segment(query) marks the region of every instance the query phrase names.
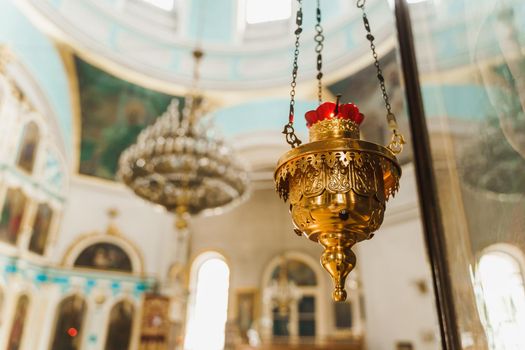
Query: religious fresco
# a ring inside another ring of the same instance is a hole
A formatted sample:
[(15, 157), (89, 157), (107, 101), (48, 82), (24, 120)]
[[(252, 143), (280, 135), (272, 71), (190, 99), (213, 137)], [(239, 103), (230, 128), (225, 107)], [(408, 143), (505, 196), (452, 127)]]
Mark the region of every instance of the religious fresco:
[(83, 298), (77, 295), (73, 295), (63, 300), (58, 306), (55, 329), (52, 346), (51, 349), (76, 350), (80, 349), (82, 334), (82, 327), (87, 306)]
[(43, 255), (45, 250), (47, 240), (52, 219), (53, 215), (53, 212), (51, 208), (48, 204), (39, 204), (33, 225), (33, 230), (30, 241), (29, 246), (29, 250), (38, 254)]
[(26, 295), (22, 295), (18, 299), (12, 323), (7, 346), (6, 350), (17, 350), (21, 349), (21, 345), (24, 333), (25, 326), (27, 313), (29, 306), (29, 299)]
[(19, 150), (17, 162), (17, 166), (27, 172), (32, 173), (34, 165), (36, 158), (37, 149), (40, 138), (40, 133), (38, 127), (36, 123), (31, 121), (24, 127), (23, 131), (21, 144)]
[(81, 267), (102, 270), (109, 270), (125, 272), (133, 272), (131, 260), (125, 251), (117, 245), (104, 242), (91, 245), (83, 250), (76, 259), (74, 263), (74, 267)]
[(133, 324), (134, 308), (133, 304), (128, 301), (121, 301), (113, 306), (110, 313), (109, 323), (109, 327), (104, 350), (115, 350), (128, 349), (131, 342), (132, 329)]
[(80, 96), (81, 122), (80, 166), (79, 170), (81, 174), (94, 176), (111, 180), (115, 180), (115, 174), (118, 168), (118, 160), (122, 151), (134, 142), (142, 129), (153, 123), (156, 118), (165, 111), (170, 101), (174, 97), (138, 86), (113, 76), (77, 58), (76, 63)]
[(20, 189), (8, 189), (5, 199), (0, 218), (0, 241), (6, 242), (12, 244), (16, 244), (19, 233), (20, 233), (21, 225), (24, 216), (26, 201), (26, 197)]

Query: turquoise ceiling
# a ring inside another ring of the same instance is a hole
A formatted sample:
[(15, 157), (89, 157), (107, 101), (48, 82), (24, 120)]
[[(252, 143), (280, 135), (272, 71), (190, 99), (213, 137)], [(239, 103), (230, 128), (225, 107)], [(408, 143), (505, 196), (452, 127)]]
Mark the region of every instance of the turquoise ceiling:
[[(121, 148), (132, 140), (138, 129), (149, 123), (165, 108), (170, 95), (154, 91), (118, 78), (81, 60), (77, 60), (83, 117), (81, 122), (82, 136), (81, 172), (106, 178), (112, 178), (118, 153), (111, 154), (111, 147), (102, 151), (95, 141), (101, 135)], [(237, 0), (192, 0), (190, 11), (196, 11), (202, 2), (207, 4), (208, 27), (205, 27), (206, 41), (210, 46), (210, 53), (205, 60), (212, 61), (202, 73), (217, 86), (234, 86), (236, 82), (251, 84), (255, 87), (265, 87), (260, 83), (268, 74), (266, 66), (256, 64), (252, 57), (278, 61), (280, 69), (270, 70), (280, 87), (289, 85), (290, 47), (288, 37), (284, 38), (285, 45), (273, 47), (268, 42), (244, 47), (235, 41), (232, 30), (233, 12)], [(37, 29), (17, 7), (14, 0), (0, 0), (0, 42), (8, 44), (22, 63), (26, 66), (45, 93), (60, 127), (69, 159), (74, 156), (73, 111), (67, 73), (52, 40)], [(285, 92), (281, 98), (252, 97), (241, 104), (226, 107), (213, 112), (216, 123), (227, 137), (236, 137), (266, 130), (279, 134), (285, 121), (289, 103)], [(444, 86), (436, 82), (423, 85), (423, 96), (428, 116), (448, 115), (457, 119), (471, 120), (494, 113), (488, 95), (498, 95), (497, 89), (490, 90), (474, 84)], [(189, 79), (191, 63), (188, 51), (192, 48), (197, 29), (194, 21), (186, 22), (187, 38), (169, 41), (158, 37), (157, 47), (146, 46), (154, 53), (159, 53), (157, 60), (148, 60), (144, 53), (144, 41), (136, 42), (134, 60), (170, 80), (170, 76), (161, 70), (167, 67), (184, 79)], [(462, 19), (474, 6), (473, 2), (458, 8), (456, 2), (443, 0), (442, 16), (450, 16), (450, 26), (446, 28), (431, 28), (439, 44), (435, 49), (437, 54), (444, 57), (440, 62), (449, 62), (442, 69), (459, 65), (458, 57), (469, 60), (473, 59), (457, 52), (469, 52), (460, 42), (467, 35), (472, 35)], [(63, 16), (66, 3), (92, 11), (100, 9), (102, 19), (107, 22), (110, 35), (101, 37), (100, 45), (109, 50), (105, 59), (119, 67), (119, 55), (126, 52), (119, 46), (134, 27), (125, 25), (104, 11), (121, 1), (111, 0), (96, 2), (89, 0), (64, 1), (59, 0), (39, 0), (37, 4), (47, 6), (49, 14), (56, 10)], [(333, 43), (342, 43), (341, 50), (355, 56), (371, 54), (359, 43), (363, 39), (358, 16), (350, 16), (346, 20), (336, 21), (339, 7), (325, 6), (327, 22), (334, 18), (332, 30), (335, 36)], [(371, 1), (374, 28), (389, 29), (384, 38), (394, 35), (392, 30), (391, 13), (386, 1)], [(479, 51), (499, 53), (490, 32), (478, 39)], [(312, 46), (305, 39), (302, 56), (306, 65), (312, 65)], [(343, 77), (331, 86), (342, 91), (351, 84), (354, 75)], [(315, 107), (316, 103), (311, 101), (298, 101), (297, 116)], [(341, 66), (351, 66), (353, 61), (349, 56), (334, 57), (334, 62)], [(513, 1), (516, 17), (525, 15), (525, 3)], [(136, 131), (126, 134), (118, 127), (123, 120), (131, 120), (128, 126)], [(297, 124), (298, 133), (305, 137), (306, 129), (300, 118)], [(134, 39), (147, 40), (150, 36), (134, 31)], [(173, 56), (162, 56), (162, 47), (172, 50)], [(300, 77), (314, 76), (306, 69), (300, 71)], [(98, 131), (92, 122), (101, 120), (104, 125)], [(59, 16), (45, 19), (58, 26)], [(141, 123), (134, 123), (133, 117), (139, 111)], [(479, 15), (471, 20), (486, 26)], [(304, 2), (307, 10), (312, 10), (312, 0)], [(116, 119), (104, 120), (104, 112)], [(71, 28), (71, 34), (79, 34), (79, 29)], [(221, 59), (227, 59), (228, 65), (220, 65)], [(222, 77), (218, 73), (228, 75), (224, 81)], [(478, 101), (474, 105), (463, 101)], [(77, 24), (93, 25), (88, 21)], [(518, 21), (518, 25), (523, 26), (525, 21)], [(311, 26), (311, 17), (305, 26)], [(93, 27), (94, 33), (102, 29)], [(34, 5), (36, 0), (26, 0)], [(104, 61), (99, 66), (107, 66)]]

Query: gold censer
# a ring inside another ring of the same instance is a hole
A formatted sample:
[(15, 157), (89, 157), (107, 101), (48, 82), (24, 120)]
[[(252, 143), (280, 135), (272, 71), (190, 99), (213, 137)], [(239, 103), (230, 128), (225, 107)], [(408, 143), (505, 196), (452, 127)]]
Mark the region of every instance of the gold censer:
[(398, 191), (401, 169), (395, 155), (403, 151), (404, 137), (399, 133), (395, 116), (392, 112), (383, 75), (375, 48), (374, 39), (365, 10), (365, 0), (357, 0), (357, 7), (362, 10), (363, 23), (373, 56), (378, 79), (386, 109), (387, 122), (392, 132), (392, 140), (387, 147), (361, 140), (359, 126), (365, 117), (354, 104), (339, 104), (339, 95), (336, 103), (322, 102), (322, 54), (324, 38), (321, 22), (320, 0), (317, 1), (315, 34), (319, 108), (304, 115), (309, 129), (309, 143), (302, 145), (294, 130), (295, 91), (298, 68), (299, 43), (303, 19), (302, 0), (297, 0), (298, 8), (296, 16), (295, 45), (290, 96), (289, 122), (285, 126), (283, 132), (292, 148), (279, 159), (274, 176), (277, 191), (282, 199), (290, 201), (290, 210), (296, 233), (322, 245), (324, 249), (321, 258), (321, 263), (331, 276), (334, 283), (333, 300), (346, 301), (345, 280), (356, 264), (356, 257), (351, 248), (357, 243), (373, 237), (374, 233), (382, 224), (387, 200)]
[(279, 160), (275, 174), (276, 188), (281, 198), (290, 202), (290, 210), (296, 233), (321, 244), (325, 249), (321, 257), (321, 263), (331, 276), (335, 287), (333, 297), (337, 302), (346, 300), (345, 281), (347, 276), (356, 264), (356, 257), (352, 250), (353, 244), (373, 237), (374, 233), (382, 224), (387, 199), (397, 191), (401, 172), (400, 167), (394, 154), (388, 148), (359, 139), (359, 126), (353, 120), (334, 118), (319, 121), (310, 127), (310, 142), (290, 150)]

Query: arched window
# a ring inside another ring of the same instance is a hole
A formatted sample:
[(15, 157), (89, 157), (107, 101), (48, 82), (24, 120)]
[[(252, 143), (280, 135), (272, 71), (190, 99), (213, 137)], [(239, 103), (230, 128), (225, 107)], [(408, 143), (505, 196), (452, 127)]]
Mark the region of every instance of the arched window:
[(40, 134), (38, 126), (35, 122), (31, 121), (24, 127), (22, 137), (22, 141), (19, 150), (17, 160), (17, 165), (22, 169), (28, 172), (28, 173), (32, 173), (34, 166), (38, 145), (40, 138)]
[(9, 335), (8, 345), (6, 349), (11, 350), (17, 350), (21, 349), (21, 343), (23, 338), (26, 320), (28, 310), (29, 306), (29, 299), (27, 295), (23, 295), (18, 298), (15, 310), (15, 314), (14, 314)]
[(82, 267), (103, 270), (111, 270), (125, 272), (132, 272), (133, 268), (131, 260), (127, 253), (122, 248), (115, 244), (106, 242), (99, 242), (91, 245), (84, 249), (78, 256), (74, 262), (74, 267)]
[(51, 207), (47, 204), (39, 204), (33, 225), (31, 239), (30, 238), (29, 249), (31, 251), (43, 255), (45, 250), (53, 214)]
[(315, 337), (317, 333), (318, 316), (317, 312), (319, 300), (318, 275), (313, 267), (316, 263), (309, 258), (299, 253), (290, 252), (281, 256), (274, 258), (267, 268), (263, 280), (263, 317), (271, 320), (271, 326), (265, 327), (262, 331), (264, 337), (271, 337), (283, 342), (295, 337)]
[(24, 216), (26, 201), (26, 197), (20, 189), (8, 189), (2, 210), (0, 220), (0, 240), (12, 244), (16, 244), (21, 228), (21, 224)]
[[(297, 330), (299, 336), (315, 336), (316, 332), (316, 321), (315, 317), (316, 303), (316, 298), (315, 293), (309, 293), (309, 290), (317, 285), (317, 279), (315, 273), (307, 264), (302, 261), (294, 259), (287, 259), (286, 264), (288, 280), (293, 281), (297, 287), (301, 292), (301, 296), (296, 307), (293, 307), (290, 313), (298, 313), (295, 315), (285, 314), (279, 311), (277, 307), (272, 311), (273, 315), (273, 332), (274, 336), (290, 336), (290, 328), (289, 322), (293, 319), (297, 319)], [(277, 280), (282, 268), (282, 264), (275, 268), (272, 274), (272, 280)]]
[(128, 301), (121, 301), (113, 306), (110, 313), (109, 320), (108, 331), (104, 350), (125, 350), (130, 348), (131, 338), (133, 325), (134, 307), (132, 303)]
[(159, 8), (165, 11), (172, 11), (174, 7), (175, 1), (176, 0), (143, 0), (143, 1)]
[(56, 320), (54, 336), (50, 350), (60, 349), (63, 350), (76, 350), (80, 349), (83, 322), (86, 311), (86, 304), (83, 298), (77, 295), (73, 295), (64, 299), (58, 306)]
[(246, 22), (249, 24), (256, 24), (290, 19), (292, 10), (292, 5), (290, 0), (246, 0)]
[(509, 252), (493, 250), (482, 255), (478, 264), (477, 276), (480, 288), (479, 298), (485, 318), (484, 326), (491, 349), (525, 349), (525, 337), (523, 336), (525, 328), (525, 292), (523, 271), (519, 260)]
[(227, 319), (229, 279), (229, 268), (223, 257), (218, 254), (205, 253), (195, 261), (192, 267), (192, 272), (191, 285), (193, 286), (192, 295), (192, 299), (189, 304), (188, 317), (188, 325), (184, 349), (189, 350), (221, 350), (224, 348), (225, 334), (225, 327)]

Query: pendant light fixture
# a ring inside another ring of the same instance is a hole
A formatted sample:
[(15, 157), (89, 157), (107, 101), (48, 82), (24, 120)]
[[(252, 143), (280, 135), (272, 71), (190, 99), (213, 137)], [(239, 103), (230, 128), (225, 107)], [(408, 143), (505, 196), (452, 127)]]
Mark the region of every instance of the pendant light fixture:
[(282, 199), (290, 202), (290, 210), (296, 233), (322, 245), (324, 249), (321, 258), (321, 264), (330, 274), (334, 283), (333, 300), (346, 301), (345, 281), (348, 274), (356, 266), (356, 257), (351, 249), (356, 243), (371, 238), (382, 223), (387, 200), (398, 191), (401, 169), (396, 157), (402, 150), (405, 142), (398, 130), (396, 118), (391, 109), (383, 75), (365, 9), (365, 0), (357, 0), (357, 7), (362, 10), (362, 19), (373, 57), (386, 110), (387, 123), (392, 132), (392, 141), (385, 147), (381, 145), (361, 140), (359, 126), (365, 117), (353, 103), (341, 104), (339, 95), (335, 103), (322, 101), (322, 55), (324, 39), (321, 17), (320, 0), (317, 0), (315, 35), (319, 108), (305, 114), (310, 143), (302, 144), (293, 130), (296, 80), (298, 72), (298, 59), (303, 19), (302, 0), (297, 0), (298, 6), (296, 17), (295, 44), (290, 97), (289, 120), (282, 131), (292, 148), (279, 159), (274, 176), (277, 191)]
[(202, 50), (196, 49), (192, 52), (194, 61), (193, 84), (185, 100), (184, 108), (180, 111), (178, 99), (173, 99), (164, 114), (158, 118), (154, 124), (141, 131), (136, 142), (120, 155), (118, 177), (140, 197), (150, 202), (160, 205), (176, 215), (176, 227), (180, 230), (186, 229), (188, 216), (200, 214), (220, 214), (226, 209), (237, 205), (247, 198), (249, 183), (247, 173), (241, 161), (235, 157), (233, 150), (226, 141), (220, 138), (210, 125), (203, 125), (201, 119), (207, 111), (205, 98), (198, 88), (200, 73), (199, 67), (204, 54)]

